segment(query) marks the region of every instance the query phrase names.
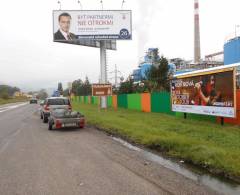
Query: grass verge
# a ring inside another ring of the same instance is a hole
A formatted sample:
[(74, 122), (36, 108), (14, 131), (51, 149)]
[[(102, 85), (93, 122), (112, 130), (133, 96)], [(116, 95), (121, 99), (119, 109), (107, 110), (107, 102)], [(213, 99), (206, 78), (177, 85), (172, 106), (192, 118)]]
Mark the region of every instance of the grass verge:
[(12, 103), (23, 102), (29, 100), (27, 98), (23, 97), (16, 97), (18, 98), (14, 98), (4, 99), (0, 98), (0, 105)]
[(99, 111), (97, 105), (83, 104), (73, 102), (73, 108), (85, 114), (88, 124), (93, 125), (106, 131), (112, 134), (116, 134), (134, 143), (143, 145), (146, 147), (160, 151), (171, 157), (183, 159), (187, 162), (201, 167), (212, 173), (232, 179), (240, 183), (240, 128), (237, 126), (224, 125), (223, 127), (215, 123), (207, 121), (199, 121), (192, 119), (185, 120), (177, 117), (158, 113), (145, 113), (119, 108), (116, 112), (111, 108), (106, 111)]

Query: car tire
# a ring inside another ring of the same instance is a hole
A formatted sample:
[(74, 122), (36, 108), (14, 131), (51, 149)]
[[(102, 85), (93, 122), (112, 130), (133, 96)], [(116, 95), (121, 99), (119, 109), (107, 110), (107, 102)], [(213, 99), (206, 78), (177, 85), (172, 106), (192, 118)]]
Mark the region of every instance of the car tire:
[(48, 118), (43, 114), (43, 123), (47, 123), (48, 122)]

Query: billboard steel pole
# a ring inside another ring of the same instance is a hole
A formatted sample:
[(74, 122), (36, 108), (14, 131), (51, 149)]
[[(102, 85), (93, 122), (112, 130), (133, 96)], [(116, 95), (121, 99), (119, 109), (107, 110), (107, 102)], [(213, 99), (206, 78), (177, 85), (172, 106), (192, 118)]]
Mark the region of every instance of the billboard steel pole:
[[(105, 41), (101, 40), (100, 43), (100, 63), (101, 79), (101, 84), (106, 84), (107, 82), (107, 69), (106, 65), (107, 67), (106, 60), (106, 50)], [(106, 96), (102, 96), (100, 100), (101, 102), (100, 104), (101, 108), (107, 108), (107, 98)]]

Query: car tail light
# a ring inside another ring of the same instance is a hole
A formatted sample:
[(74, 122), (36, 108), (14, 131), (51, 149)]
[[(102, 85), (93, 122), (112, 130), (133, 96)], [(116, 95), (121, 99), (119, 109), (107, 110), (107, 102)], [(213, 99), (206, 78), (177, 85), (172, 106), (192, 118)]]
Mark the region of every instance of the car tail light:
[(79, 124), (79, 126), (84, 126), (85, 122), (85, 120), (84, 119), (80, 119)]
[(45, 105), (44, 108), (45, 110), (49, 111), (49, 105)]
[(56, 128), (61, 128), (62, 126), (62, 124), (60, 120), (56, 120)]

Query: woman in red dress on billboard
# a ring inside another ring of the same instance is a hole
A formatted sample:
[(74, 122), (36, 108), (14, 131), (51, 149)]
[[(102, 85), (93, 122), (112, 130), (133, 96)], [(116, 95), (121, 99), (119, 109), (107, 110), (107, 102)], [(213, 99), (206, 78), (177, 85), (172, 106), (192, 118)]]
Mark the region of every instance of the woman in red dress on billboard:
[[(219, 91), (217, 92), (215, 88), (215, 82), (216, 82), (214, 74), (209, 76), (205, 77), (206, 78), (204, 82), (204, 79), (201, 79), (201, 81), (195, 84), (195, 88), (197, 93), (197, 95), (195, 96), (195, 105), (212, 106), (213, 106), (215, 102), (221, 102), (221, 92)], [(198, 98), (198, 101), (196, 101), (197, 100)]]

